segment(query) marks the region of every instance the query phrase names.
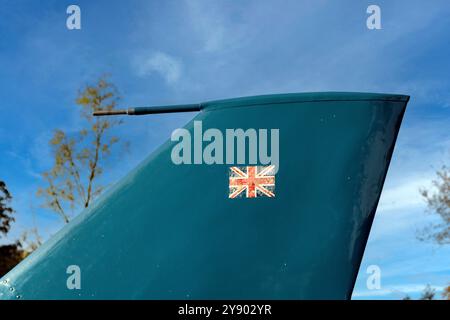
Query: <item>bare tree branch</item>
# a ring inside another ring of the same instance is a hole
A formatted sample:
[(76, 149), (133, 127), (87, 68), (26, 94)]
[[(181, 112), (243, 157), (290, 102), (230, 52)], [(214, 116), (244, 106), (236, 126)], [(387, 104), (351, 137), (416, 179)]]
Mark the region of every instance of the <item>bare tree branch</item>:
[(81, 114), (86, 124), (78, 133), (69, 135), (61, 130), (56, 130), (50, 144), (54, 157), (54, 167), (43, 175), (48, 186), (44, 189), (39, 189), (38, 194), (45, 198), (45, 205), (60, 215), (65, 223), (69, 222), (70, 218), (66, 211), (68, 207), (73, 210), (79, 206), (86, 208), (91, 204), (92, 200), (102, 192), (104, 187), (96, 185), (98, 178), (103, 171), (103, 163), (110, 154), (111, 147), (117, 142), (118, 138), (110, 135), (111, 128), (121, 123), (121, 122), (105, 118), (94, 118), (92, 115), (94, 111), (114, 109), (119, 98), (116, 87), (103, 77), (95, 85), (88, 85), (80, 91), (75, 103), (81, 108)]

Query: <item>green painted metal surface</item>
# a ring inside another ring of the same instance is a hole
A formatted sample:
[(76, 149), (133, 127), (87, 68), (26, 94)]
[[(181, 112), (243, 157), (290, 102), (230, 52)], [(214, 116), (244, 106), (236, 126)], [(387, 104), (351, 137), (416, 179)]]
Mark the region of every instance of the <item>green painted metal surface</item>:
[[(203, 130), (210, 128), (280, 128), (280, 166), (276, 178), (276, 197), (228, 199), (228, 165), (174, 165), (170, 156), (174, 142), (167, 141), (141, 164), (46, 243), (4, 277), (0, 283), (0, 298), (45, 299), (348, 299), (351, 295), (408, 97), (400, 95), (353, 93), (313, 93), (260, 96), (202, 103), (202, 110), (194, 119), (203, 121)], [(81, 270), (81, 290), (69, 290), (66, 285), (68, 275), (65, 271), (69, 265), (78, 265)], [(185, 126), (192, 131), (193, 121)]]

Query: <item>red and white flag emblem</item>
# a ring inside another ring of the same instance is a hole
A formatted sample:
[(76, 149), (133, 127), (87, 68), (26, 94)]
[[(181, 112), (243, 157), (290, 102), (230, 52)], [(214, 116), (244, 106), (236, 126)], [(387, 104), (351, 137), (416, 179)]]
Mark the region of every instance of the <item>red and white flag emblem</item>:
[(274, 164), (269, 166), (258, 166), (236, 167), (230, 167), (229, 184), (229, 198), (233, 198), (242, 197), (245, 193), (245, 197), (250, 198), (254, 198), (263, 196), (270, 197), (275, 197), (274, 188), (275, 190), (275, 183)]

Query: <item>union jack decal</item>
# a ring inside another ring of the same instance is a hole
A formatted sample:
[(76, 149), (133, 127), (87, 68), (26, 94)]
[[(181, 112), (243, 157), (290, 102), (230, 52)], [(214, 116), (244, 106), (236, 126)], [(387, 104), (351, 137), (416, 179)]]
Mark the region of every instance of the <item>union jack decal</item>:
[(230, 167), (229, 178), (229, 198), (243, 197), (245, 193), (245, 198), (268, 197), (275, 197), (274, 188), (275, 190), (275, 183), (274, 164), (269, 166), (257, 166), (235, 167)]

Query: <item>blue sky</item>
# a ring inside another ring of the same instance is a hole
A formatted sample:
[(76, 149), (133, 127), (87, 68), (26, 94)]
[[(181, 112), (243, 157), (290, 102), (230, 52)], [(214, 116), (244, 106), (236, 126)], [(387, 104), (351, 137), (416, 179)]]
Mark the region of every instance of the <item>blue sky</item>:
[[(35, 223), (46, 238), (62, 226), (57, 216), (41, 208), (35, 193), (41, 182), (39, 174), (52, 166), (47, 142), (54, 129), (61, 128), (70, 132), (81, 128), (74, 102), (79, 87), (105, 73), (110, 73), (123, 98), (123, 104), (137, 106), (198, 102), (221, 98), (270, 93), (319, 91), (364, 91), (410, 94), (411, 99), (398, 140), (353, 297), (357, 299), (399, 299), (408, 294), (415, 298), (428, 282), (438, 290), (450, 283), (450, 248), (417, 241), (416, 231), (434, 219), (425, 213), (425, 206), (418, 192), (418, 188), (428, 186), (437, 168), (450, 161), (450, 41), (450, 4), (446, 1), (434, 1), (433, 6), (423, 1), (194, 1), (48, 1), (43, 2), (1, 0), (0, 8), (0, 178), (6, 182), (14, 197), (17, 220), (7, 240), (12, 240)], [(173, 129), (181, 126), (191, 118), (190, 114), (132, 118), (119, 129), (119, 135), (132, 142), (130, 152), (110, 164), (105, 182), (112, 183), (125, 174), (167, 138)], [(81, 7), (82, 30), (66, 29), (66, 7), (74, 3)], [(374, 3), (381, 7), (382, 30), (368, 30), (366, 7)], [(368, 290), (366, 268), (374, 264), (381, 268), (381, 290)]]

